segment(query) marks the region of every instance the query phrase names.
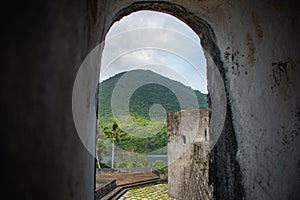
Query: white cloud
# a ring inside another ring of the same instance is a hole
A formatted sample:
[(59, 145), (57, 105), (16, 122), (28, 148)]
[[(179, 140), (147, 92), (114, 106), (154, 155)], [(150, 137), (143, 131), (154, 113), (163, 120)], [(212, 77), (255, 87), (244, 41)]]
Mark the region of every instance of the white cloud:
[(163, 13), (148, 11), (140, 11), (123, 18), (112, 26), (107, 36), (103, 54), (100, 78), (101, 81), (118, 73), (134, 69), (148, 69), (167, 77), (176, 80), (201, 91), (207, 93), (206, 84), (206, 63), (200, 43), (199, 39), (193, 31), (185, 24), (174, 17)]

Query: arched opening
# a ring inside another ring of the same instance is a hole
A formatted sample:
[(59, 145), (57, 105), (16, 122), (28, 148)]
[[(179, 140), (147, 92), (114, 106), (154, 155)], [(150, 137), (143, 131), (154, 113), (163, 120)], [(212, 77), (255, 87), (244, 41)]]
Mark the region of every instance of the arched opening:
[[(227, 96), (226, 88), (224, 82), (224, 77), (223, 64), (220, 57), (220, 52), (216, 45), (216, 39), (212, 30), (208, 24), (205, 21), (189, 12), (182, 7), (177, 5), (159, 2), (141, 2), (139, 3), (134, 3), (128, 7), (124, 8), (118, 12), (112, 22), (119, 20), (123, 17), (135, 11), (144, 10), (153, 10), (171, 14), (177, 17), (193, 28), (201, 40), (201, 44), (204, 50), (207, 61), (208, 89), (209, 93), (208, 97), (208, 101), (210, 108), (209, 115), (210, 119), (208, 123), (210, 132), (208, 146), (207, 144), (207, 149), (211, 150), (217, 142), (221, 142), (218, 139), (222, 132), (229, 132), (230, 137), (235, 137), (232, 126), (231, 117), (231, 110), (229, 106), (226, 102)], [(209, 182), (215, 184), (220, 183), (223, 181), (227, 181), (231, 177), (223, 177), (218, 175), (218, 168), (221, 166), (227, 167), (226, 163), (222, 161), (219, 163), (218, 157), (220, 156), (218, 150), (215, 155), (215, 147), (212, 153), (213, 157), (209, 162), (211, 167), (208, 170), (213, 171), (214, 175), (207, 175)], [(233, 146), (221, 146), (222, 152), (226, 152), (222, 157), (230, 156), (231, 157), (236, 154), (236, 147), (233, 143)], [(239, 173), (239, 169), (234, 169), (239, 167), (235, 159), (233, 159), (234, 164), (234, 168), (229, 168), (227, 169), (233, 173)], [(224, 193), (222, 190), (218, 191), (218, 187), (223, 185), (213, 185), (214, 189), (213, 193), (218, 195)], [(235, 189), (240, 187), (240, 180), (238, 177), (234, 182), (239, 185)], [(221, 143), (227, 143), (223, 138)], [(235, 142), (234, 138), (229, 143)], [(196, 117), (195, 119), (200, 119), (200, 117)], [(230, 151), (224, 151), (224, 148)], [(225, 128), (223, 125), (225, 120)]]
[[(161, 123), (164, 127), (163, 135), (167, 136), (166, 122), (166, 117), (165, 113), (159, 113), (153, 105), (160, 104), (167, 113), (182, 110), (189, 110), (208, 109), (207, 102), (206, 61), (200, 44), (200, 40), (194, 32), (185, 24), (176, 18), (164, 13), (151, 11), (140, 11), (131, 14), (123, 18), (112, 26), (106, 37), (105, 44), (102, 56), (102, 61), (100, 77), (98, 119), (98, 130), (111, 126), (115, 120), (122, 130), (126, 132), (125, 139), (121, 138), (116, 147), (121, 147), (120, 151), (133, 148), (135, 152), (142, 153), (154, 153), (158, 150), (167, 146), (167, 141), (165, 138), (162, 142), (152, 145), (158, 140), (162, 140), (158, 136), (154, 138), (152, 137), (162, 129)], [(152, 116), (161, 118), (161, 120), (150, 119), (152, 114), (161, 116)], [(107, 157), (113, 158), (114, 156), (105, 155), (107, 163)], [(126, 88), (130, 85), (136, 88)], [(164, 165), (168, 165), (165, 159)], [(148, 140), (153, 142), (148, 144)], [(155, 128), (148, 128), (151, 126)], [(166, 149), (164, 151), (166, 155)]]
[[(207, 101), (206, 62), (199, 36), (202, 37), (202, 34), (198, 35), (194, 32), (183, 22), (167, 14), (147, 10), (133, 13), (117, 22), (118, 26), (112, 25), (110, 31), (107, 33), (102, 58), (100, 78), (99, 116), (98, 131), (108, 126), (104, 126), (117, 120), (113, 117), (117, 117), (118, 124), (126, 128), (126, 122), (131, 119), (126, 118), (124, 123), (120, 122), (124, 116), (115, 116), (115, 114), (120, 115), (119, 109), (122, 110), (122, 107), (112, 108), (113, 104), (120, 104), (125, 103), (120, 101), (116, 103), (111, 102), (114, 100), (108, 99), (112, 106), (107, 106), (107, 101), (100, 97), (102, 92), (113, 98), (113, 91), (108, 91), (107, 88), (114, 89), (118, 84), (123, 88), (117, 92), (124, 90), (124, 86), (139, 80), (134, 79), (120, 83), (121, 77), (129, 71), (140, 70), (150, 70), (175, 81), (180, 82), (194, 92), (199, 92), (195, 95), (197, 105), (193, 106), (189, 105), (175, 110), (169, 109), (168, 112), (184, 110), (191, 110), (208, 109)], [(139, 87), (151, 84), (163, 85), (166, 89), (170, 89), (176, 97), (176, 87), (175, 89), (167, 84), (175, 85), (175, 82), (170, 83), (166, 83), (156, 76), (146, 71), (135, 71), (131, 78), (153, 76), (152, 79), (142, 83)], [(139, 27), (137, 22), (133, 20), (135, 14), (137, 19), (145, 24), (145, 19), (151, 19), (147, 22), (152, 22), (152, 25)], [(154, 59), (160, 56), (166, 58), (171, 63), (160, 63)], [(117, 167), (127, 167), (131, 164), (124, 161), (119, 164), (117, 162)], [(128, 145), (122, 145), (123, 140), (121, 138), (121, 148), (117, 151), (128, 150)], [(184, 146), (187, 142), (187, 138), (183, 133), (181, 142)], [(188, 135), (188, 142), (191, 144), (195, 139)], [(207, 141), (206, 133), (203, 131), (203, 141)], [(198, 116), (194, 116), (195, 121), (200, 120), (200, 116), (197, 112)], [(200, 105), (199, 98), (207, 104), (205, 105)], [(143, 59), (149, 59), (145, 62), (139, 61), (139, 56)], [(126, 48), (122, 50), (122, 42), (126, 43)], [(102, 166), (115, 166), (112, 162)], [(142, 149), (135, 146), (133, 141), (130, 145), (137, 149)], [(180, 43), (172, 46), (169, 41)], [(133, 121), (138, 123), (142, 120), (135, 118)], [(115, 152), (114, 147), (114, 142), (112, 142), (113, 146), (111, 152)], [(130, 101), (125, 101), (130, 108)], [(144, 106), (150, 110), (154, 107)], [(163, 134), (167, 136), (166, 127)], [(141, 125), (146, 126), (150, 122), (147, 122)], [(122, 23), (123, 19), (125, 22), (122, 30)], [(208, 116), (204, 116), (208, 124)], [(115, 95), (119, 100), (122, 96)], [(116, 84), (111, 86), (110, 82), (114, 82)], [(131, 118), (136, 116), (136, 114), (131, 114)], [(146, 143), (149, 138), (143, 138)], [(111, 157), (114, 162), (114, 153)], [(136, 85), (134, 91), (139, 89)], [(155, 22), (155, 18), (161, 20)], [(149, 90), (154, 91), (156, 87)], [(107, 114), (111, 111), (109, 118)], [(137, 45), (140, 41), (141, 46)], [(130, 59), (135, 58), (134, 62)], [(139, 138), (144, 136), (137, 135)], [(131, 134), (130, 131), (124, 131)], [(145, 17), (142, 15), (150, 15)], [(167, 146), (166, 142), (163, 146)], [(124, 157), (120, 153), (120, 157)], [(151, 166), (151, 162), (147, 167)], [(170, 22), (175, 23), (170, 25)], [(136, 128), (135, 131), (140, 131)], [(135, 154), (134, 158), (138, 157)], [(164, 162), (165, 167), (167, 162)], [(107, 110), (105, 106), (110, 109)]]

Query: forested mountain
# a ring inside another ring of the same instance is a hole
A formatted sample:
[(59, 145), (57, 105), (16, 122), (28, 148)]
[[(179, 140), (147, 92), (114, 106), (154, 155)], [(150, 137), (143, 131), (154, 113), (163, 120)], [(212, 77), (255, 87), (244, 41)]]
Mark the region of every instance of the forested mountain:
[[(147, 138), (140, 137), (145, 129), (146, 128), (151, 129), (148, 125), (150, 121), (149, 112), (150, 107), (155, 104), (159, 104), (163, 106), (167, 112), (172, 112), (180, 110), (208, 109), (207, 100), (207, 95), (191, 89), (192, 88), (186, 86), (179, 82), (166, 78), (148, 70), (136, 70), (130, 71), (131, 75), (133, 74), (136, 79), (151, 82), (150, 84), (145, 84), (135, 90), (130, 97), (129, 106), (130, 116), (121, 116), (132, 120), (142, 128), (134, 129), (135, 133), (130, 133), (125, 137), (122, 138), (118, 144), (121, 148), (133, 150), (137, 152), (152, 152), (167, 145), (167, 131), (166, 122), (164, 122), (164, 128), (157, 133)], [(129, 94), (127, 93), (133, 91), (127, 88), (131, 86), (130, 81), (128, 82), (120, 81), (120, 78), (127, 73), (123, 72), (116, 75), (102, 82), (99, 86), (99, 98), (98, 115), (100, 127), (110, 127), (114, 120), (111, 109), (111, 100), (113, 91), (116, 86), (121, 88), (119, 96), (125, 96)], [(125, 129), (130, 131), (130, 126)], [(124, 102), (120, 101), (122, 103), (126, 103), (124, 98)], [(161, 121), (157, 121), (157, 123), (162, 123)], [(154, 127), (156, 122), (153, 123)]]

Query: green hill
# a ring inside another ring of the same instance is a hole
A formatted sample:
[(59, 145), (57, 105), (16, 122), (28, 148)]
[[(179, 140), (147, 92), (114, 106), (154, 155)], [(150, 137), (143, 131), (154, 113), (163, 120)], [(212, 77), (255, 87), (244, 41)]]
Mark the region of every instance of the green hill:
[[(166, 78), (148, 70), (135, 70), (128, 73), (124, 72), (116, 75), (104, 81), (99, 84), (99, 97), (98, 116), (100, 127), (110, 127), (114, 120), (111, 108), (111, 100), (113, 92), (116, 87), (121, 88), (118, 92), (117, 104), (129, 104), (129, 113), (123, 114), (124, 112), (118, 110), (122, 115), (122, 118), (132, 120), (137, 124), (139, 128), (132, 128), (132, 131), (129, 131), (128, 136), (122, 138), (117, 145), (124, 149), (133, 149), (137, 152), (152, 152), (167, 145), (167, 130), (166, 123), (163, 119), (155, 121), (152, 121), (152, 126), (147, 126), (150, 122), (149, 110), (152, 105), (159, 104), (163, 106), (167, 112), (171, 112), (183, 110), (207, 109), (207, 95), (191, 89), (179, 82)], [(164, 127), (158, 132), (146, 138), (141, 137), (146, 130), (151, 132), (151, 128), (155, 129), (155, 124), (160, 124), (164, 122)], [(138, 81), (150, 83), (148, 84), (141, 84), (142, 86), (133, 91), (132, 88)], [(128, 96), (131, 95), (127, 103), (126, 96)], [(131, 127), (126, 127), (126, 130), (131, 130)], [(125, 82), (123, 77), (127, 78)], [(130, 74), (131, 79), (128, 78)]]

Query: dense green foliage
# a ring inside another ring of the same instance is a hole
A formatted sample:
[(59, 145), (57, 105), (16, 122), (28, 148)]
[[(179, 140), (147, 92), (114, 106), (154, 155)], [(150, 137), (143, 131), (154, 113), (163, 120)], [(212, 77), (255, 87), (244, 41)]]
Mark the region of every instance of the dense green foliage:
[(165, 165), (164, 167), (164, 162), (161, 160), (156, 160), (155, 162), (151, 164), (151, 167), (156, 169), (160, 169), (158, 170), (163, 169), (164, 169)]
[[(203, 94), (198, 91), (194, 91), (190, 88), (176, 81), (164, 77), (149, 71), (137, 70), (144, 74), (155, 77), (158, 80), (166, 83), (167, 85), (171, 85), (173, 89), (178, 94), (174, 94), (169, 88), (162, 85), (153, 83), (144, 85), (136, 90), (132, 95), (130, 99), (129, 106), (130, 116), (121, 116), (125, 119), (132, 120), (137, 124), (139, 128), (126, 127), (127, 135), (121, 138), (117, 145), (124, 150), (128, 150), (140, 153), (147, 153), (159, 150), (159, 153), (166, 153), (167, 137), (167, 128), (165, 119), (150, 122), (149, 111), (150, 107), (155, 104), (159, 104), (163, 106), (167, 112), (172, 112), (184, 109), (187, 110), (204, 109), (208, 109), (207, 100), (207, 95)], [(99, 86), (99, 100), (98, 115), (99, 125), (98, 130), (105, 127), (109, 127), (112, 125), (114, 120), (111, 109), (111, 101), (112, 93), (119, 80), (125, 73), (120, 73), (102, 82)], [(153, 129), (162, 124), (163, 128), (150, 136), (151, 137), (142, 137), (145, 131), (151, 132)], [(192, 91), (196, 95), (199, 105), (196, 107), (190, 103), (192, 98), (189, 92), (186, 91)], [(187, 104), (182, 109), (177, 96), (181, 96), (187, 98)], [(125, 88), (122, 92), (127, 93)], [(120, 86), (126, 88), (126, 85), (122, 85)]]

